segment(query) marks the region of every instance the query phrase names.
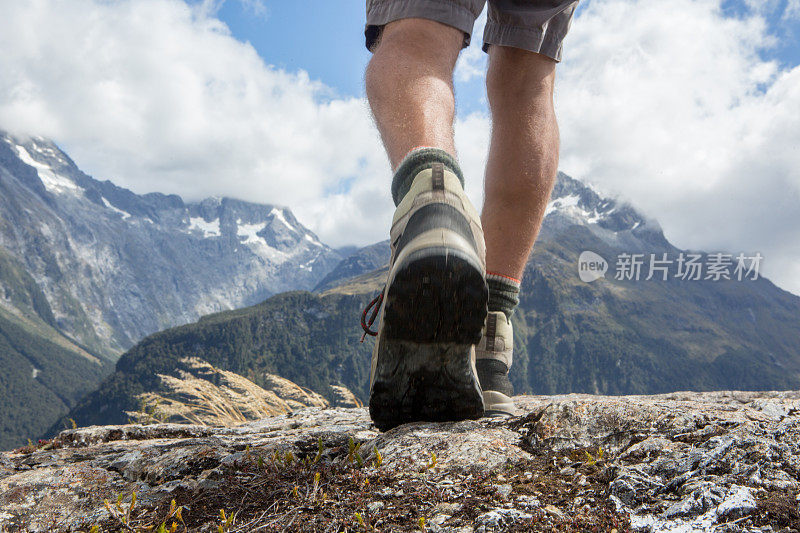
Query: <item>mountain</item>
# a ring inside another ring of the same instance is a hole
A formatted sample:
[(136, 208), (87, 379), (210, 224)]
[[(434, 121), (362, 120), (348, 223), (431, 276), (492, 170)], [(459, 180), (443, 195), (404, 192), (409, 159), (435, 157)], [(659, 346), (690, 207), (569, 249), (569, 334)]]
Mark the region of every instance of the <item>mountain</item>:
[(344, 259), (320, 281), (314, 289), (315, 292), (321, 292), (335, 287), (362, 274), (376, 270), (388, 265), (390, 258), (389, 242), (387, 240), (359, 249), (355, 250)]
[(40, 435), (57, 419), (65, 414), (89, 391), (95, 388), (102, 378), (114, 369), (110, 361), (91, 353), (60, 332), (55, 326), (55, 319), (45, 296), (20, 262), (0, 248), (0, 363), (0, 450), (24, 443), (26, 438)]
[(19, 138), (0, 131), (0, 362), (4, 371), (0, 379), (0, 449), (20, 444), (46, 430), (113, 370), (113, 360), (148, 334), (176, 325), (191, 322), (208, 313), (250, 305), (278, 292), (315, 287), (343, 258), (343, 254), (326, 246), (285, 207), (255, 204), (227, 198), (212, 198), (189, 204), (177, 196), (154, 193), (141, 196), (107, 181), (98, 181), (83, 173), (57, 145), (43, 138)]
[(98, 181), (84, 174), (56, 144), (41, 138), (20, 139), (0, 132), (0, 247), (19, 260), (40, 287), (51, 308), (57, 327), (80, 343), (102, 354), (117, 355), (151, 332), (194, 320), (208, 313), (250, 305), (281, 291), (313, 288), (342, 258), (340, 253), (323, 244), (284, 207), (255, 204), (227, 198), (211, 198), (195, 203), (186, 203), (179, 196), (154, 193), (139, 196), (108, 181)]
[[(101, 423), (123, 423), (128, 420), (126, 412), (138, 410), (142, 396), (159, 391), (163, 383), (159, 376), (172, 373), (183, 358), (190, 356), (221, 370), (235, 372), (262, 388), (270, 389), (269, 375), (278, 375), (319, 394), (332, 404), (338, 403), (338, 386), (347, 387), (362, 401), (366, 394), (365, 384), (368, 379), (368, 343), (359, 344), (360, 330), (357, 326), (357, 316), (368, 297), (364, 294), (354, 295), (331, 293), (321, 296), (306, 292), (297, 291), (277, 295), (256, 306), (207, 316), (196, 323), (177, 327), (149, 336), (126, 353), (117, 362), (115, 372), (103, 381), (99, 388), (86, 396), (69, 414), (80, 426)], [(53, 429), (59, 429), (64, 422), (58, 422)]]
[[(767, 280), (684, 280), (671, 276), (667, 281), (615, 279), (611, 273), (589, 284), (578, 278), (578, 258), (583, 251), (592, 251), (615, 266), (613, 258), (624, 253), (680, 254), (665, 238), (658, 224), (625, 203), (607, 197), (561, 173), (548, 208), (542, 234), (525, 272), (520, 305), (512, 318), (515, 329), (515, 358), (511, 378), (518, 393), (652, 394), (680, 390), (750, 389), (760, 390), (800, 388), (800, 298), (780, 289)], [(278, 374), (331, 399), (331, 384), (347, 386), (362, 401), (367, 401), (371, 339), (360, 344), (359, 316), (364, 306), (383, 286), (387, 269), (378, 267), (388, 255), (385, 242), (352, 254), (323, 280), (321, 293), (295, 292), (275, 295), (257, 306), (210, 315), (196, 323), (153, 334), (121, 357), (114, 373), (70, 412), (80, 425), (121, 423), (140, 397), (159, 385), (154, 376), (176, 366), (178, 359), (190, 355), (222, 369), (237, 373), (258, 384), (263, 374)]]

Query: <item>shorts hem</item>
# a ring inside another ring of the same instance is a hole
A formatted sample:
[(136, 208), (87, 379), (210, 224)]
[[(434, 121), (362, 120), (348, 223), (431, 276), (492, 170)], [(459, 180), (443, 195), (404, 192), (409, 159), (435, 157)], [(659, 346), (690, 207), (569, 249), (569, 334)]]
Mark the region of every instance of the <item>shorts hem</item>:
[(441, 23), (456, 28), (464, 33), (464, 48), (469, 45), (474, 22), (478, 16), (465, 6), (458, 5), (449, 0), (418, 0), (414, 1), (387, 1), (372, 5), (367, 13), (367, 21), (365, 27), (365, 43), (368, 50), (373, 51), (379, 39), (383, 27), (388, 23), (407, 18), (421, 18)]
[(493, 21), (488, 21), (485, 28), (482, 50), (486, 53), (491, 45), (506, 46), (525, 50), (547, 56), (557, 62), (561, 62), (562, 52), (562, 44), (560, 40), (555, 42), (547, 33), (540, 30), (503, 25)]

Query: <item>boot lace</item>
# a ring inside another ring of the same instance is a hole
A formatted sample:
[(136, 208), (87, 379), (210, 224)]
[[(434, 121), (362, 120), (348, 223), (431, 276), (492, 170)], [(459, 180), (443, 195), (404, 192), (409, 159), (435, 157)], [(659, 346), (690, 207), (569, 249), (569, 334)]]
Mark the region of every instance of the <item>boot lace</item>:
[[(383, 301), (384, 290), (381, 291), (364, 309), (361, 316), (361, 326), (364, 331), (360, 342), (363, 343), (367, 335), (376, 336), (378, 332), (371, 329), (372, 326), (378, 314)], [(371, 309), (373, 309), (369, 319), (366, 317)]]

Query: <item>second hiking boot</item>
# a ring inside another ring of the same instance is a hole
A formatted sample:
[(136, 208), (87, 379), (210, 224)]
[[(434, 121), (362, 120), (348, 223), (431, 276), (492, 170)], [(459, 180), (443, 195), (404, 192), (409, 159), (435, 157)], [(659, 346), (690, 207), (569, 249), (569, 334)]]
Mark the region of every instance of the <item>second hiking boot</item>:
[[(465, 195), (459, 176), (443, 163), (450, 157), (445, 154), (437, 161), (434, 153), (433, 162), (414, 167), (414, 173), (407, 178), (408, 185), (394, 215), (391, 232), (392, 253), (387, 283), (383, 293), (383, 308), (372, 358), (369, 408), (371, 417), (380, 430), (386, 430), (409, 421), (442, 421), (480, 418), (484, 413), (483, 397), (477, 377), (474, 346), (479, 342), (486, 317), (488, 292), (485, 280), (485, 244), (478, 214)], [(401, 164), (398, 174), (410, 165)]]
[(483, 393), (486, 416), (512, 416), (518, 414), (512, 399), (513, 393), (513, 386), (509, 380), (508, 373), (513, 361), (513, 329), (510, 321), (503, 311), (493, 311), (488, 313), (486, 324), (483, 335), (476, 348), (476, 367)]

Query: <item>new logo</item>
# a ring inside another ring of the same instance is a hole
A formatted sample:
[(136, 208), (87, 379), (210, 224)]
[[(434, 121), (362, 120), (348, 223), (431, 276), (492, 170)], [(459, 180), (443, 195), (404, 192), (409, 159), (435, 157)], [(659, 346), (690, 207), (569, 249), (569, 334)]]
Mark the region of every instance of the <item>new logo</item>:
[(608, 264), (603, 257), (591, 251), (583, 251), (580, 255), (578, 261), (578, 275), (583, 282), (589, 283), (603, 277), (608, 269)]

